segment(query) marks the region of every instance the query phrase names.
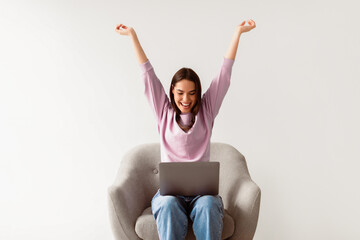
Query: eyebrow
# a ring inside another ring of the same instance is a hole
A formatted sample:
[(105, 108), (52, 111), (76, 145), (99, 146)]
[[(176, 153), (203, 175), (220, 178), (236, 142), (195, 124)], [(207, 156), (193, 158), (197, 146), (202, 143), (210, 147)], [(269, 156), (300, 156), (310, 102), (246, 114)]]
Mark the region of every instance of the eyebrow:
[[(184, 92), (184, 91), (180, 89), (175, 89), (178, 91)], [(195, 92), (197, 90), (193, 89), (195, 90), (188, 91), (191, 92)]]

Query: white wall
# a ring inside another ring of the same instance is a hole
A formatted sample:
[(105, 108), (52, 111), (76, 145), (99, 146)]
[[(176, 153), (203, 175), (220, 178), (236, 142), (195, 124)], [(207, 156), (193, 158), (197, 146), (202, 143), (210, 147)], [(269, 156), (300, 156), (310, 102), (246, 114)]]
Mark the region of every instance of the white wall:
[(254, 19), (257, 25), (254, 30), (241, 36), (237, 57), (233, 68), (232, 83), (214, 127), (212, 141), (232, 144), (246, 157), (252, 177), (262, 189), (262, 199), (256, 240), (359, 239), (358, 217), (360, 213), (359, 202), (360, 119), (359, 20), (357, 1), (318, 1), (314, 0), (298, 1), (108, 1), (0, 1), (1, 36), (0, 41), (0, 239), (12, 240), (23, 239), (51, 240), (64, 239), (112, 239), (108, 218), (106, 196), (107, 187), (112, 183), (124, 153), (138, 144), (159, 141), (155, 120), (143, 94), (144, 88), (140, 80), (140, 73), (130, 39), (114, 32), (116, 24), (123, 23), (134, 27), (144, 48), (167, 92), (171, 78), (178, 69), (185, 66), (193, 68), (199, 75), (205, 90), (218, 71), (236, 25), (246, 19)]

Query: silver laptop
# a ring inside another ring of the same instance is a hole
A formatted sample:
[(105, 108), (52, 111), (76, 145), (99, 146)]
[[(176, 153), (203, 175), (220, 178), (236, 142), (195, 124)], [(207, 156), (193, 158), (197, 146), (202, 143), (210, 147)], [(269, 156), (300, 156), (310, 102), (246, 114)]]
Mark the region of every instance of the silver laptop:
[(176, 195), (186, 196), (207, 195), (218, 195), (219, 185), (219, 174), (220, 162), (161, 162), (159, 165), (160, 177), (160, 195)]

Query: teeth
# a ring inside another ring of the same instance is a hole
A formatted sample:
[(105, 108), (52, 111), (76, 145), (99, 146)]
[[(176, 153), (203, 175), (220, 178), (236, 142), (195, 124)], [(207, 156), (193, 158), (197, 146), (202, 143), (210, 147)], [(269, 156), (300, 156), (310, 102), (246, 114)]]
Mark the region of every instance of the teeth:
[(184, 106), (189, 106), (191, 104), (188, 104), (180, 103)]

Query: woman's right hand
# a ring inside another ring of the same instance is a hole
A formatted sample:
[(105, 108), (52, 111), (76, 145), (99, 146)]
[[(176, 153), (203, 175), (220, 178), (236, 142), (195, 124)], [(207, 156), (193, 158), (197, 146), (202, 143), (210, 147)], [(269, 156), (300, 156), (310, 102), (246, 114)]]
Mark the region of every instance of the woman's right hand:
[(244, 33), (249, 31), (256, 27), (256, 26), (255, 22), (251, 19), (246, 22), (250, 25), (249, 26), (245, 26), (246, 21), (244, 21), (239, 25), (237, 26), (237, 30), (241, 31), (240, 32), (240, 33)]
[(138, 60), (138, 63), (141, 64), (145, 63), (148, 60), (145, 53), (142, 48), (138, 39), (137, 35), (132, 27), (128, 27), (122, 24), (118, 24), (115, 29), (115, 31), (121, 35), (125, 35), (130, 36), (134, 46), (136, 55)]
[(134, 34), (134, 29), (132, 27), (128, 27), (122, 24), (118, 24), (115, 29), (115, 31), (121, 35), (126, 35), (130, 36), (133, 32)]

